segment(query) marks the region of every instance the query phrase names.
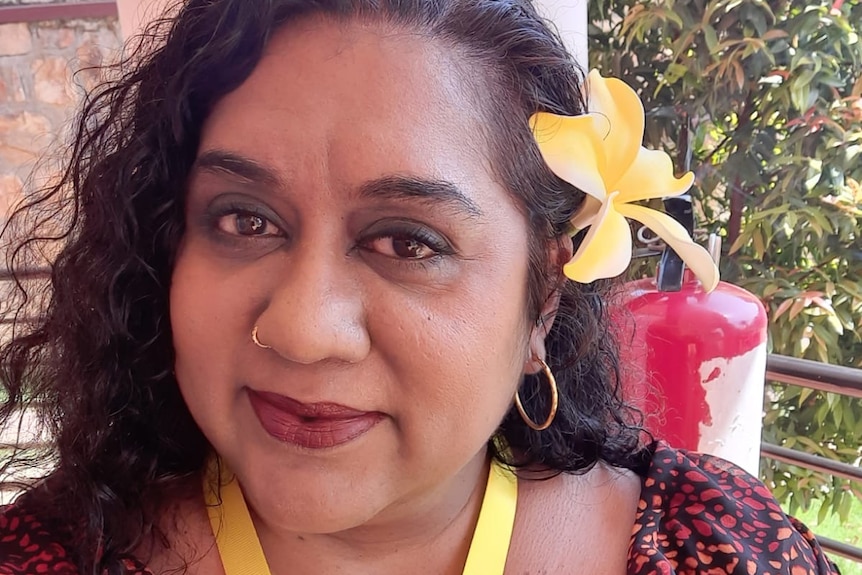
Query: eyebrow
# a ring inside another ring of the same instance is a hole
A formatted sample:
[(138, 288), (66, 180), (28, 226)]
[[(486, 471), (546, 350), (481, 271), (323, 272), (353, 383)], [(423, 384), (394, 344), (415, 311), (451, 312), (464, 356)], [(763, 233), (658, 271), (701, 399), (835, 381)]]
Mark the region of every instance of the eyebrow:
[(260, 184), (273, 188), (280, 188), (283, 184), (280, 177), (272, 170), (248, 158), (221, 150), (209, 150), (200, 155), (195, 162), (193, 168), (216, 173), (222, 173), (251, 184)]
[[(407, 200), (419, 200), (435, 207), (446, 207), (465, 214), (472, 218), (481, 218), (484, 212), (455, 184), (445, 180), (399, 175), (392, 175), (367, 182), (359, 188), (359, 197), (370, 199), (402, 201)], [(250, 184), (260, 184), (270, 188), (284, 188), (284, 183), (276, 172), (248, 158), (226, 151), (216, 149), (204, 152), (196, 159), (193, 169), (203, 170), (215, 173), (222, 173)]]
[(394, 175), (374, 180), (363, 185), (360, 189), (360, 197), (398, 201), (407, 200), (419, 200), (435, 207), (446, 207), (465, 214), (472, 218), (480, 218), (483, 214), (481, 209), (454, 183), (438, 179), (429, 179), (411, 176)]

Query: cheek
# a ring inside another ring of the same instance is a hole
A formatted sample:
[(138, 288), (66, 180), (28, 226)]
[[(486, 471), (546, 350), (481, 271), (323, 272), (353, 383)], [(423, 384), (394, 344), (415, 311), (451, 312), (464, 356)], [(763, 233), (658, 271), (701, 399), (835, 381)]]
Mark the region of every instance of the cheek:
[(201, 256), (199, 247), (193, 239), (184, 243), (179, 252), (173, 274), (170, 293), (171, 317), (178, 380), (181, 388), (198, 385), (205, 381), (207, 385), (217, 382), (219, 373), (222, 378), (231, 374), (240, 337), (250, 337), (251, 327), (246, 330), (244, 324), (250, 322), (248, 289), (236, 289), (233, 285), (238, 279), (208, 264), (208, 259)]
[(179, 385), (187, 403), (194, 395), (190, 394), (190, 386), (201, 379), (196, 372), (203, 366), (200, 360), (205, 350), (215, 342), (208, 341), (206, 334), (214, 332), (207, 326), (212, 323), (205, 300), (211, 292), (206, 291), (203, 297), (194, 297), (199, 292), (202, 281), (201, 273), (194, 264), (194, 259), (189, 257), (189, 248), (184, 244), (179, 251), (172, 277), (170, 296), (171, 319), (175, 356), (175, 368)]
[(378, 318), (378, 323), (369, 323), (372, 339), (380, 343), (377, 347), (399, 374), (398, 381), (413, 383), (402, 388), (405, 431), (439, 436), (448, 440), (441, 443), (447, 450), (453, 442), (472, 443), (480, 447), (494, 431), (509, 408), (522, 371), (527, 352), (527, 323), (525, 317), (526, 273), (502, 274), (498, 273), (469, 275), (453, 291), (406, 304), (390, 297), (382, 300), (394, 306), (385, 312), (369, 313), (369, 318)]

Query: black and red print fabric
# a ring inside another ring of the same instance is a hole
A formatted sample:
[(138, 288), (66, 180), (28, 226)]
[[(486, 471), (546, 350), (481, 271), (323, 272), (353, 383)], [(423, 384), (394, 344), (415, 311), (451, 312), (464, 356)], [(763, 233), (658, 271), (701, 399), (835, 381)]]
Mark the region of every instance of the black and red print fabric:
[(799, 522), (785, 515), (766, 487), (758, 480), (734, 465), (719, 458), (672, 449), (660, 442), (652, 446), (649, 466), (643, 475), (643, 484), (629, 554), (628, 575), (838, 575), (838, 570), (825, 556), (809, 530)]
[[(628, 557), (628, 575), (838, 575), (837, 569), (829, 562), (810, 532), (801, 524), (785, 515), (768, 491), (760, 482), (737, 467), (721, 459), (673, 449), (661, 443), (649, 446), (642, 471), (643, 484)], [(6, 508), (0, 516), (0, 575), (78, 575), (66, 552), (39, 521), (19, 506), (14, 505)], [(127, 575), (155, 575), (131, 557), (127, 562)]]

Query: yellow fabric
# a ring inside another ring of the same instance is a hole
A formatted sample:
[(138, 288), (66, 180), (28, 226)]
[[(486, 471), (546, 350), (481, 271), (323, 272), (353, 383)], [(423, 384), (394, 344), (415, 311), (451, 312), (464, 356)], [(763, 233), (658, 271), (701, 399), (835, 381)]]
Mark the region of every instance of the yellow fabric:
[[(228, 474), (224, 472), (222, 478), (218, 477), (218, 464), (214, 461), (210, 468), (209, 477), (205, 479), (204, 491), (210, 522), (226, 575), (270, 575), (270, 571), (237, 479), (233, 475), (225, 485), (223, 479)], [(214, 486), (221, 485), (220, 493)]]
[[(270, 571), (238, 482), (234, 475), (226, 482), (218, 480), (218, 465), (214, 461), (204, 482), (204, 491), (211, 525), (226, 575), (270, 575)], [(463, 575), (503, 575), (513, 528), (517, 502), (517, 479), (511, 470), (494, 461), (491, 466), (481, 509), (463, 573)], [(220, 484), (220, 490), (213, 487)]]
[(492, 461), (487, 485), (477, 524), (462, 575), (503, 575), (513, 529), (517, 503), (517, 479), (511, 470), (500, 465), (496, 461)]

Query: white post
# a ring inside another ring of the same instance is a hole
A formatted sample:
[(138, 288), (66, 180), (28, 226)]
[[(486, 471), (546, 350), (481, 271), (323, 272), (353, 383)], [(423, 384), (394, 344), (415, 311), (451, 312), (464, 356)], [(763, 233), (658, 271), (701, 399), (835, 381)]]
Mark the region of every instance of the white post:
[(118, 13), (121, 30), (125, 40), (130, 37), (143, 31), (147, 24), (155, 18), (161, 15), (168, 5), (168, 0), (117, 0)]
[(542, 15), (552, 21), (557, 27), (565, 43), (577, 62), (585, 72), (589, 72), (588, 49), (588, 0), (535, 0), (535, 4)]

